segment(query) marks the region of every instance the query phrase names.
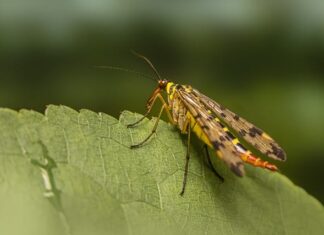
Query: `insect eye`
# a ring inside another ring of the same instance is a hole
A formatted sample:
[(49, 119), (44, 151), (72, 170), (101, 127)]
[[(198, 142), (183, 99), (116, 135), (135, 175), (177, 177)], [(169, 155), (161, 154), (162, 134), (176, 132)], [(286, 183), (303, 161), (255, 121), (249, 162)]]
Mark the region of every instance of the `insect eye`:
[(159, 81), (159, 85), (161, 88), (165, 88), (167, 85), (168, 81), (166, 80), (161, 80)]

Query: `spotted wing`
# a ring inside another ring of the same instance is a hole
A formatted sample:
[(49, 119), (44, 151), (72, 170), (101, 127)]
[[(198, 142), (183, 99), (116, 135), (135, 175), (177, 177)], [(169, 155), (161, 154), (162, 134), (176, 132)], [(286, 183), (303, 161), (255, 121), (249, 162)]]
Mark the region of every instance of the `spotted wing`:
[(223, 129), (219, 122), (212, 120), (207, 119), (210, 115), (207, 110), (205, 106), (200, 103), (198, 99), (190, 93), (181, 88), (177, 88), (177, 92), (180, 98), (185, 105), (188, 110), (195, 119), (197, 123), (194, 125), (199, 125), (204, 133), (208, 138), (210, 142), (216, 151), (217, 155), (223, 160), (236, 175), (241, 176), (245, 174), (243, 162), (241, 159), (239, 154), (227, 134)]
[(193, 89), (193, 95), (199, 98), (200, 102), (202, 103), (209, 109), (219, 118), (226, 124), (235, 130), (238, 134), (241, 137), (262, 153), (274, 159), (283, 161), (286, 160), (286, 154), (282, 148), (267, 134), (264, 131), (250, 123), (246, 120), (229, 110), (225, 108), (213, 100), (197, 91), (196, 89)]

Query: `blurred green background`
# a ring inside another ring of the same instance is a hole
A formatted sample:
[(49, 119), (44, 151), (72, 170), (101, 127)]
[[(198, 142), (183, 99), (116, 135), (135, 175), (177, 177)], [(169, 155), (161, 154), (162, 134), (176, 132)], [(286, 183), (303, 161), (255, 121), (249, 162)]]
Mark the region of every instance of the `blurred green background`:
[(163, 76), (176, 82), (192, 85), (207, 95), (269, 132), (282, 146), (288, 154), (288, 162), (279, 165), (282, 172), (324, 203), (324, 143), (324, 1), (291, 1), (285, 0), (259, 2), (255, 0), (187, 2), (140, 1), (134, 2), (90, 0), (58, 1), (0, 1), (0, 106), (16, 109), (27, 108), (43, 112), (47, 104), (64, 104), (75, 109), (86, 108), (99, 112), (104, 112), (117, 117), (122, 110), (129, 110), (143, 113), (146, 100), (156, 85), (152, 81), (118, 71), (106, 70), (94, 68), (95, 65), (107, 65), (120, 66), (153, 75), (151, 70), (140, 60), (129, 53), (131, 48), (149, 57)]

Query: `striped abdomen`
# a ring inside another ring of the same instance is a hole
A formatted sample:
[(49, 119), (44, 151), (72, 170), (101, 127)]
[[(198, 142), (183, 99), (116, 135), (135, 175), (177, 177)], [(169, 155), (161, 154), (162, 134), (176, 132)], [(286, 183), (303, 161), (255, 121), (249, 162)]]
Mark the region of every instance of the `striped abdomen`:
[[(273, 171), (277, 171), (277, 167), (252, 155), (252, 153), (243, 146), (239, 141), (217, 117), (209, 110), (209, 116), (205, 118), (203, 122), (197, 122), (197, 118), (202, 118), (197, 110), (193, 109), (191, 110), (195, 113), (191, 113), (178, 95), (175, 89), (180, 89), (177, 84), (170, 83), (167, 89), (168, 97), (169, 104), (171, 108), (172, 116), (173, 120), (182, 133), (187, 133), (188, 125), (190, 125), (192, 131), (196, 134), (198, 138), (210, 147), (217, 151), (219, 149), (215, 149), (215, 145), (222, 145), (222, 142), (211, 142), (210, 138), (207, 133), (211, 133), (217, 130), (211, 130), (209, 126), (208, 126), (208, 122), (217, 122), (223, 130), (224, 134), (224, 140), (231, 141), (235, 148), (235, 149), (242, 160), (254, 166), (259, 167), (265, 168)], [(206, 123), (207, 125), (202, 125), (202, 123)]]
[(240, 154), (241, 159), (245, 162), (257, 167), (265, 168), (272, 171), (277, 171), (278, 169), (276, 166), (266, 161), (261, 160), (261, 159), (256, 157), (240, 143), (238, 139), (229, 131), (227, 127), (222, 124), (220, 120), (216, 117), (215, 120), (216, 121), (222, 126), (227, 135), (227, 138), (234, 144), (236, 149)]

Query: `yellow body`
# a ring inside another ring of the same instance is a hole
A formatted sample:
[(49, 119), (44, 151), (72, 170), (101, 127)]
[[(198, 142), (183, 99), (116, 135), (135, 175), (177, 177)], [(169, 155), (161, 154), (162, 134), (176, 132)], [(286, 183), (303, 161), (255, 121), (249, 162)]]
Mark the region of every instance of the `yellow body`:
[[(197, 122), (191, 113), (187, 110), (186, 109), (185, 116), (180, 118), (185, 119), (183, 121), (179, 118), (173, 118), (173, 120), (178, 127), (181, 131), (182, 133), (186, 133), (187, 131), (187, 125), (190, 125), (191, 129), (197, 136), (197, 137), (210, 147), (212, 147), (212, 144), (211, 144), (209, 139), (205, 133), (203, 131), (201, 127)], [(166, 87), (166, 91), (168, 95), (169, 106), (171, 109), (171, 113), (175, 116), (177, 116), (173, 114), (177, 114), (180, 108), (179, 108), (181, 100), (176, 97), (175, 92), (175, 87), (177, 84), (172, 83), (174, 82), (169, 82)], [(174, 100), (178, 101), (177, 105), (173, 106), (172, 104), (176, 101)], [(186, 125), (182, 125), (179, 123), (186, 123)], [(190, 92), (189, 89), (188, 92)]]

